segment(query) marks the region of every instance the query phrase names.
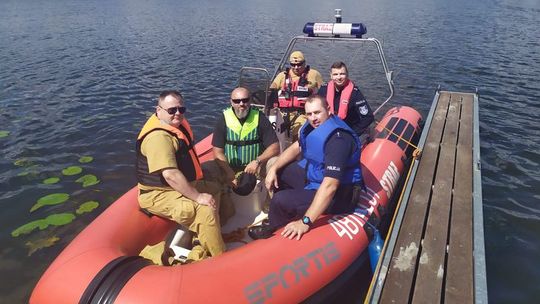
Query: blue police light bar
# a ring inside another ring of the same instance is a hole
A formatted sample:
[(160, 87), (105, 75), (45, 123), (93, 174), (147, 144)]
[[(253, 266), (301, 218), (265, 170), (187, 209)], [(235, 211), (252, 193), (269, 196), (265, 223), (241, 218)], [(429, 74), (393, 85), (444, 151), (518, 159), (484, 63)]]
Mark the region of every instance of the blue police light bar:
[(367, 33), (367, 29), (365, 25), (361, 23), (319, 23), (309, 22), (304, 26), (303, 33), (304, 33), (311, 37), (316, 36), (328, 36), (332, 37), (339, 36), (354, 36), (361, 39), (363, 35)]

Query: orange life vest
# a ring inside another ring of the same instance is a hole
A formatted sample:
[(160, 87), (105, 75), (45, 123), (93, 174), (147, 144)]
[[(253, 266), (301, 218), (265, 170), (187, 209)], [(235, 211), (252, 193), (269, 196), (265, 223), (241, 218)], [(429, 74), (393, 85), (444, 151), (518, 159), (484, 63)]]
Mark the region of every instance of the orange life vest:
[[(348, 82), (343, 89), (340, 96), (339, 108), (337, 113), (338, 117), (344, 120), (346, 118), (348, 110), (348, 106), (352, 92), (354, 88), (354, 83), (349, 79)], [(334, 102), (335, 90), (335, 86), (334, 81), (330, 81), (327, 86), (326, 98), (330, 106), (331, 113), (335, 115)]]
[(281, 90), (281, 94), (278, 96), (279, 108), (293, 108), (299, 110), (304, 111), (304, 107), (305, 101), (312, 93), (312, 89), (308, 87), (308, 83), (307, 76), (311, 67), (307, 66), (305, 70), (299, 78), (295, 80), (293, 80), (289, 73), (290, 69), (288, 68), (284, 71), (285, 77)]
[(147, 158), (141, 152), (141, 146), (145, 137), (152, 132), (158, 130), (163, 130), (168, 132), (176, 138), (179, 142), (179, 148), (176, 152), (175, 155), (178, 168), (188, 181), (202, 179), (203, 175), (199, 160), (194, 149), (192, 130), (187, 120), (184, 118), (181, 124), (178, 128), (162, 123), (154, 113), (146, 122), (138, 136), (137, 143), (137, 159), (136, 166), (138, 182), (143, 185), (161, 187), (171, 187), (165, 180), (160, 172), (149, 173)]

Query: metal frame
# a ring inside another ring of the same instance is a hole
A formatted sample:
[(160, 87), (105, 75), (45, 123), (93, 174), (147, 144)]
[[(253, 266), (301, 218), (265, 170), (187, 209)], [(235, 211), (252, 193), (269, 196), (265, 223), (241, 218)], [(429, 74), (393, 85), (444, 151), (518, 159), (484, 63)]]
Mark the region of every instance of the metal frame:
[(481, 175), (480, 141), (479, 130), (479, 103), (478, 92), (474, 93), (473, 116), (473, 175), (473, 248), (474, 270), (475, 303), (488, 303), (486, 272), (484, 234), (483, 207)]
[[(263, 68), (253, 67), (242, 67), (239, 73), (239, 77), (237, 85), (240, 85), (240, 82), (242, 78), (243, 73), (246, 71), (260, 71), (265, 73), (266, 74), (265, 91), (265, 98), (264, 103), (262, 106), (257, 104), (255, 104), (252, 106), (260, 107), (264, 109), (267, 110), (267, 102), (269, 90), (270, 82), (270, 75), (267, 69)], [(268, 114), (266, 110), (265, 112), (265, 114)]]
[(298, 40), (307, 41), (311, 40), (320, 41), (338, 41), (345, 42), (362, 43), (366, 43), (366, 42), (375, 44), (383, 67), (390, 91), (390, 96), (374, 111), (374, 115), (389, 101), (394, 97), (393, 71), (389, 70), (387, 62), (380, 41), (375, 38), (352, 38), (330, 37), (319, 37), (301, 36), (297, 36), (292, 38), (288, 45), (286, 50), (279, 64), (274, 72), (273, 79), (282, 71), (287, 61), (288, 55), (292, 50), (296, 44)]

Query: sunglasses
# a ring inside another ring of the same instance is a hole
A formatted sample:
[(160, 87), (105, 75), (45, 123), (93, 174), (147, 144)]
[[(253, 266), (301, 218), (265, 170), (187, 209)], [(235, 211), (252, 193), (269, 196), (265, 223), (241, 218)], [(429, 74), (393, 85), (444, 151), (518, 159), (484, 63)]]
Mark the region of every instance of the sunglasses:
[(306, 62), (304, 61), (296, 63), (291, 63), (289, 64), (293, 67), (299, 67), (301, 66)]
[(248, 98), (236, 99), (231, 99), (234, 104), (238, 104), (242, 102), (243, 103), (245, 104), (250, 102), (252, 100), (249, 97)]
[(166, 109), (160, 106), (159, 107), (166, 111), (169, 115), (173, 115), (177, 112), (181, 113), (179, 114), (184, 114), (186, 111), (186, 107), (182, 106), (168, 108)]

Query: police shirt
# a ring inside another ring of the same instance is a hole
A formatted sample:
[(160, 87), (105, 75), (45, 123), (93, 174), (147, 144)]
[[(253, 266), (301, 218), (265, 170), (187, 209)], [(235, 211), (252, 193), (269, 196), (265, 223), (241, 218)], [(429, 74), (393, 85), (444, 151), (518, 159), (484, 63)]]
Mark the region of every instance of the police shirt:
[[(374, 116), (372, 111), (364, 96), (357, 86), (355, 85), (349, 101), (347, 115), (344, 121), (360, 136), (374, 120)], [(336, 91), (334, 95), (334, 101), (327, 101), (334, 103), (334, 110), (336, 115), (338, 113), (342, 91)], [(317, 94), (326, 97), (327, 91), (327, 84), (324, 84), (319, 90)]]

